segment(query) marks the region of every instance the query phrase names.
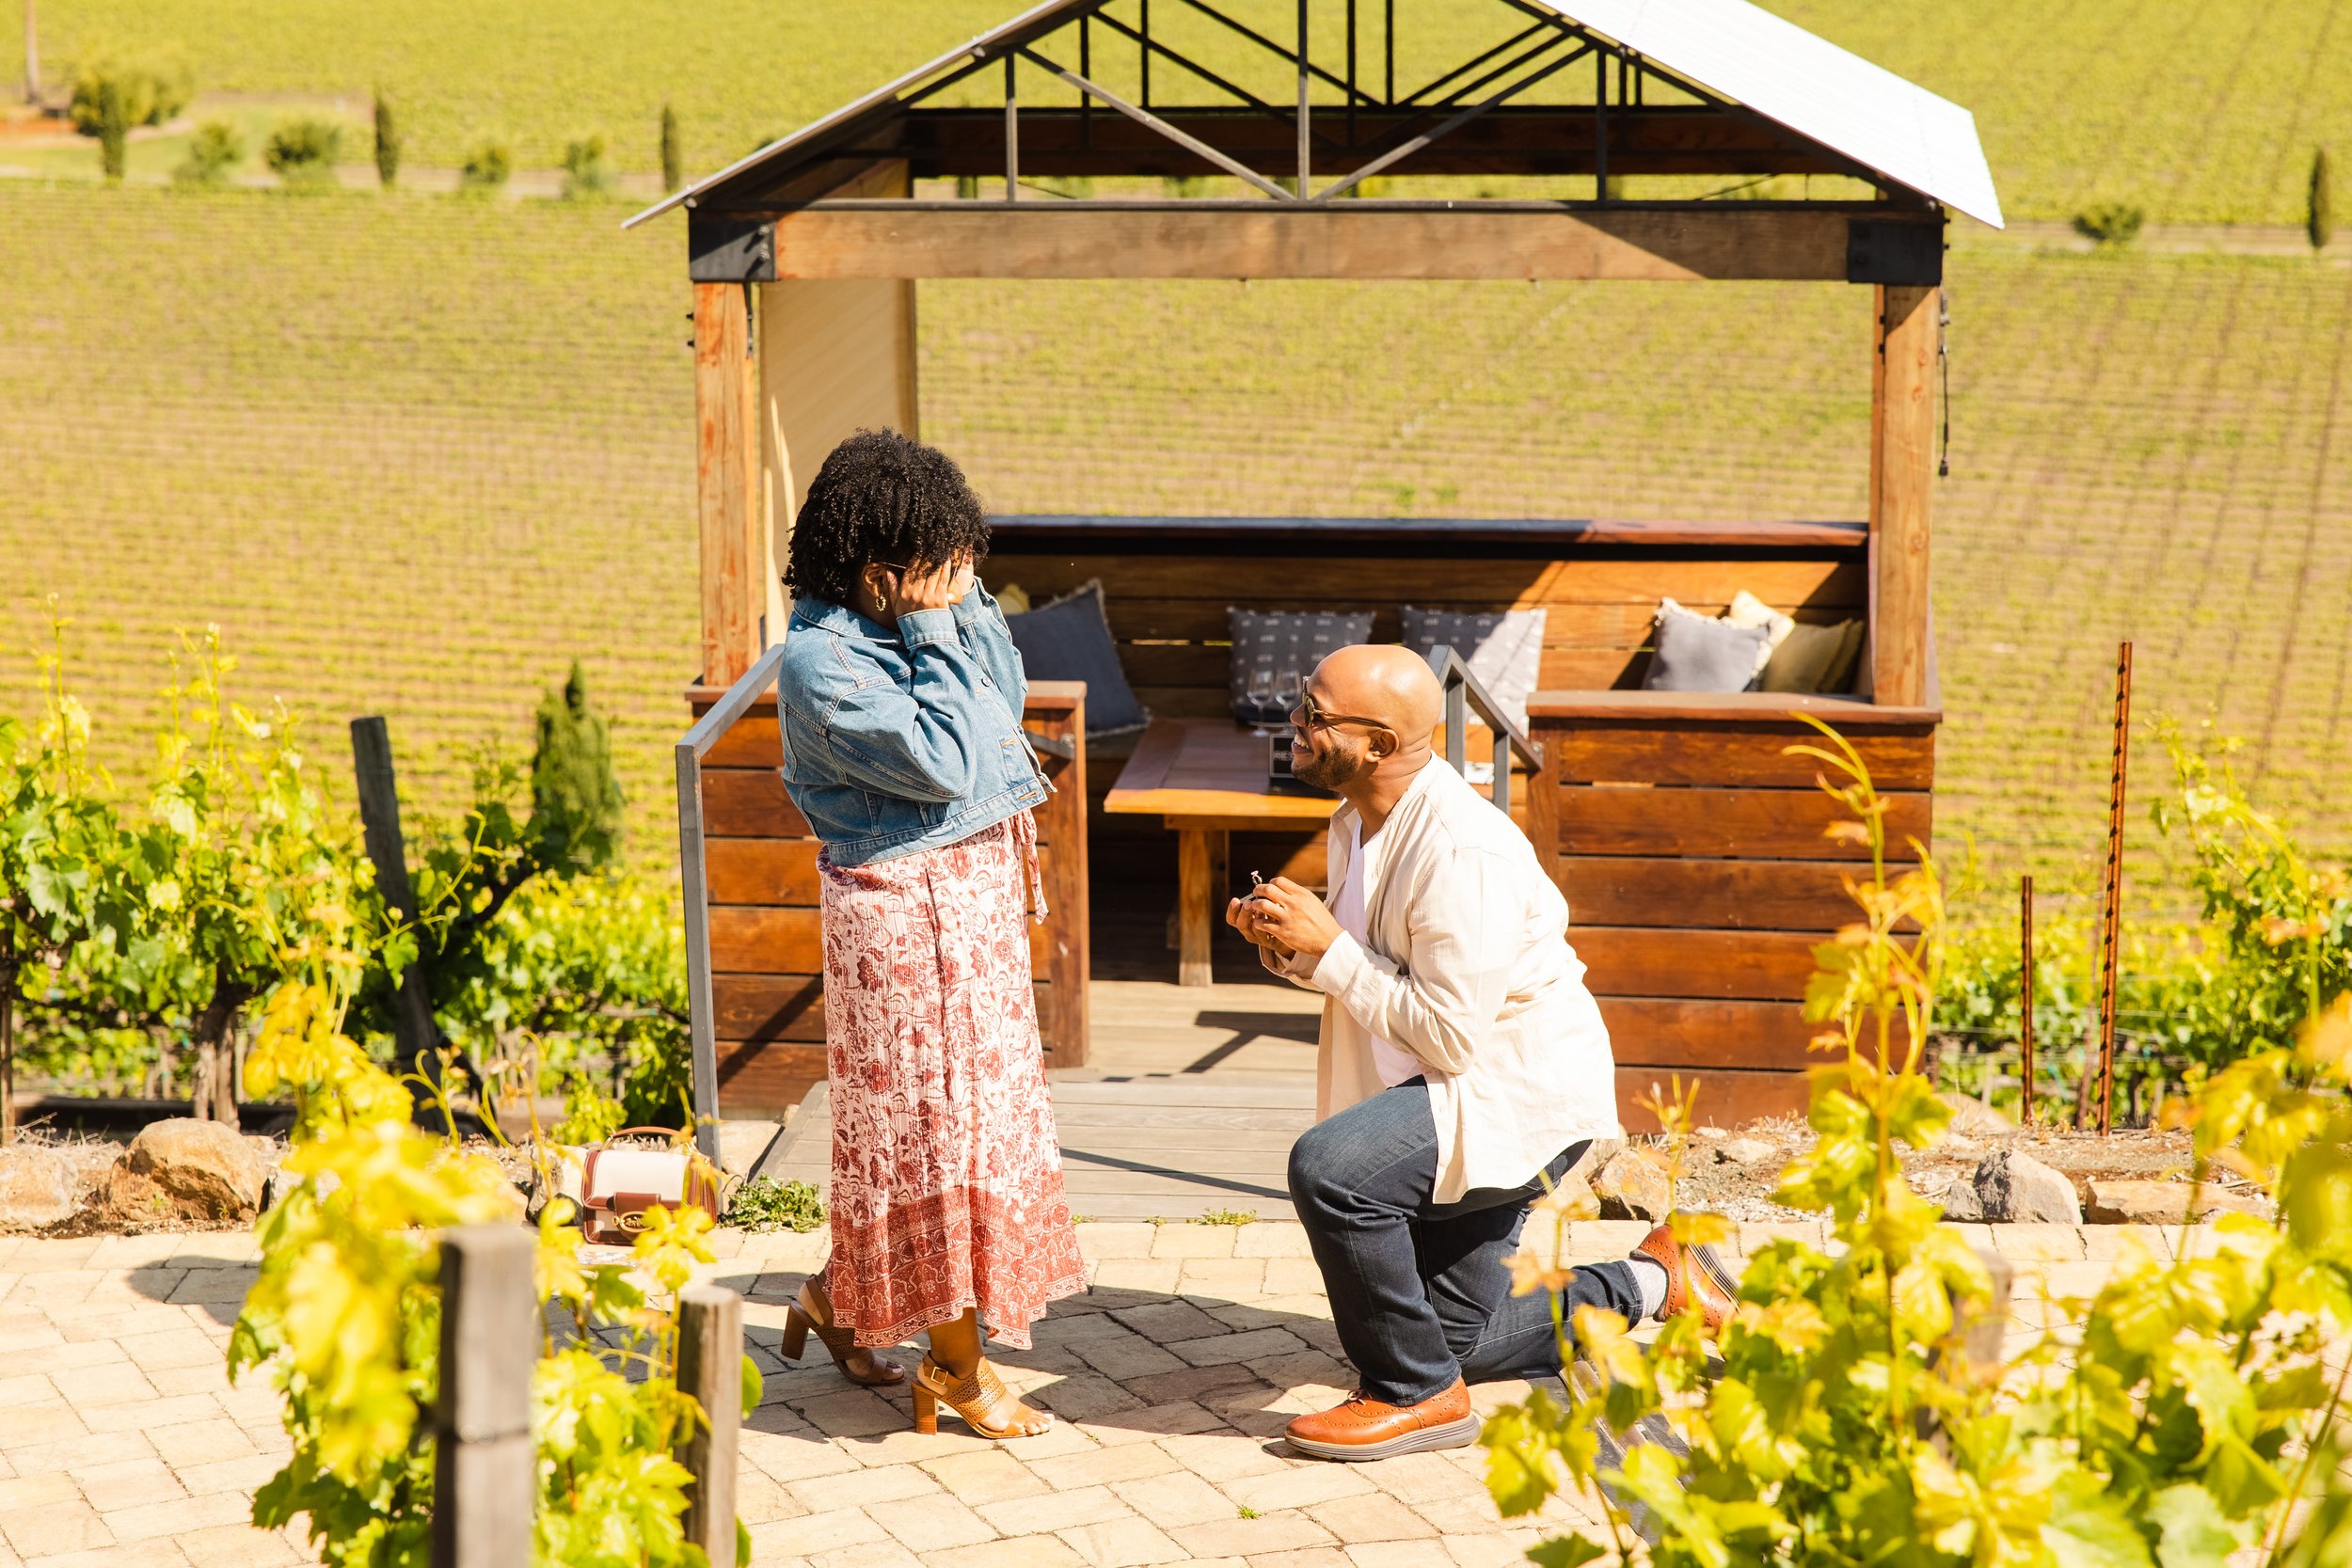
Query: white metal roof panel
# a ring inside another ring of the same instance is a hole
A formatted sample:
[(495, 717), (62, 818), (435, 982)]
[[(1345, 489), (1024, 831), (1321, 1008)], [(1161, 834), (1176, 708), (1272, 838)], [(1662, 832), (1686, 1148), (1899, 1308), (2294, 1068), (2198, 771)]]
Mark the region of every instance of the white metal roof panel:
[(1537, 0), (1561, 16), (1643, 55), (1692, 83), (1825, 145), (1899, 183), (1995, 227), (2003, 226), (1999, 202), (1970, 112), (1745, 0)]

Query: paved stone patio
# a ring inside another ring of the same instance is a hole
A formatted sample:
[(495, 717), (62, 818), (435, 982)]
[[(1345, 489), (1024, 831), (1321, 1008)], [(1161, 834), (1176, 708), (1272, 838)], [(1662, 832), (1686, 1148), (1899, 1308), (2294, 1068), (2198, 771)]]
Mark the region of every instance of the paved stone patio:
[[(1064, 1418), (1049, 1435), (1001, 1446), (974, 1439), (950, 1417), (934, 1438), (914, 1433), (904, 1393), (887, 1398), (845, 1385), (810, 1341), (811, 1363), (787, 1369), (773, 1354), (787, 1301), (822, 1255), (823, 1236), (720, 1234), (714, 1278), (746, 1293), (749, 1331), (769, 1383), (743, 1433), (739, 1500), (761, 1562), (780, 1568), (1112, 1568), (1186, 1561), (1251, 1568), (1470, 1568), (1512, 1562), (1547, 1530), (1499, 1520), (1485, 1491), (1479, 1449), (1343, 1466), (1292, 1458), (1278, 1437), (1290, 1415), (1337, 1401), (1348, 1386), (1317, 1274), (1296, 1225), (1265, 1222), (1243, 1227), (1094, 1223), (1079, 1227), (1093, 1287), (1038, 1325), (1035, 1350), (1000, 1356), (1009, 1381)], [(276, 1393), (258, 1376), (232, 1388), (224, 1372), (225, 1339), (254, 1271), (249, 1235), (216, 1233), (54, 1241), (0, 1238), (0, 1568), (167, 1568), (310, 1561), (299, 1530), (273, 1535), (247, 1524), (251, 1492), (285, 1462)], [(1962, 1227), (2019, 1263), (2016, 1321), (2026, 1329), (2046, 1321), (2042, 1293), (2089, 1293), (2105, 1275), (2126, 1227)], [(1573, 1258), (1621, 1257), (1645, 1226), (1593, 1221), (1571, 1227)], [(1742, 1249), (1782, 1233), (1819, 1234), (1810, 1227), (1743, 1226)], [(1476, 1389), (1482, 1410), (1519, 1398), (1523, 1385)], [(2160, 1257), (2169, 1250), (2165, 1232), (2138, 1230)], [(1555, 1528), (1580, 1517), (1564, 1503), (1549, 1520)]]

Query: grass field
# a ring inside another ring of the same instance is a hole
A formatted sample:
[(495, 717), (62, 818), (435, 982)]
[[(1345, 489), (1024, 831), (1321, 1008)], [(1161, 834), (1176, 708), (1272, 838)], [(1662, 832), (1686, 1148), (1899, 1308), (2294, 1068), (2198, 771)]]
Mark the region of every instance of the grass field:
[[(220, 622), (256, 690), (282, 692), (315, 718), (320, 749), (342, 755), (342, 721), (364, 710), (389, 713), (414, 784), (441, 805), (463, 784), (450, 743), (525, 743), (530, 705), (577, 654), (621, 720), (616, 737), (647, 854), (661, 857), (668, 765), (695, 634), (688, 302), (672, 230), (619, 234), (611, 208), (46, 187), (0, 184), (0, 702), (20, 698), (49, 592), (74, 616), (78, 671), (126, 764), (173, 626)], [(2203, 717), (2249, 738), (2264, 792), (2334, 848), (2352, 845), (2333, 787), (2352, 760), (2352, 270), (2299, 259), (2075, 256), (1965, 244), (1954, 256), (1952, 475), (1937, 496), (1937, 613), (1946, 704), (1939, 836), (1974, 835), (1994, 872), (2088, 885), (2101, 830), (2113, 642), (2136, 638), (2139, 713)], [(998, 509), (1687, 516), (1860, 515), (1864, 506), (1867, 307), (1859, 290), (1808, 285), (964, 285), (923, 287), (925, 434), (961, 454)], [(2137, 762), (2146, 799), (2163, 771), (2147, 745)]]
[[(453, 166), (475, 137), (503, 135), (527, 166), (553, 167), (569, 137), (603, 132), (624, 169), (657, 168), (656, 123), (665, 101), (680, 112), (691, 169), (711, 169), (1019, 10), (1015, 0), (898, 0), (857, 5), (715, 0), (603, 6), (413, 0), (402, 6), (354, 6), (340, 0), (87, 0), (42, 8), (44, 62), (56, 80), (85, 53), (127, 47), (180, 51), (204, 91), (345, 95), (361, 103), (380, 85), (401, 103), (411, 163)], [(2192, 7), (2150, 0), (2081, 0), (2062, 6), (2008, 0), (1889, 5), (1881, 0), (1772, 0), (1787, 17), (1974, 110), (2010, 214), (2066, 219), (2094, 200), (2137, 201), (2155, 222), (2299, 222), (2312, 149), (2327, 142), (2352, 159), (2352, 20), (2334, 0), (2226, 0)], [(1400, 7), (1399, 80), (1411, 82), (1515, 30), (1521, 22), (1495, 0), (1406, 0)], [(1248, 52), (1195, 17), (1187, 39), (1176, 6), (1161, 7), (1154, 24), (1280, 103), (1290, 88), (1249, 73)], [(1295, 14), (1288, 0), (1236, 0), (1229, 8), (1287, 39)], [(1344, 7), (1319, 0), (1315, 25), (1336, 59)], [(22, 78), (19, 37), (0, 28), (0, 82)], [(1133, 73), (1130, 59), (1104, 44), (1097, 72), (1117, 87)], [(1564, 95), (1584, 90), (1582, 72), (1555, 79)]]

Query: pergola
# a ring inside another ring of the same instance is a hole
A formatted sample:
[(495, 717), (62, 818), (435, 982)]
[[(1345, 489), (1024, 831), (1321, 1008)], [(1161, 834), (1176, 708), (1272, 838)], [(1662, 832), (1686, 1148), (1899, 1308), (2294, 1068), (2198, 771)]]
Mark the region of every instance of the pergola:
[[(1792, 280), (1862, 286), (1871, 305), (1868, 516), (1850, 523), (1651, 524), (1584, 521), (1000, 518), (996, 550), (1034, 591), (1082, 558), (1094, 576), (1126, 563), (1190, 629), (1135, 629), (1120, 653), (1168, 672), (1156, 711), (1213, 718), (1225, 701), (1216, 660), (1227, 582), (1293, 584), (1314, 572), (1308, 540), (1346, 538), (1373, 577), (1382, 562), (1445, 561), (1458, 603), (1551, 604), (1589, 640), (1553, 661), (1529, 711), (1538, 785), (1514, 806), (1541, 854), (1556, 859), (1623, 1064), (1709, 1066), (1740, 1079), (1733, 1101), (1782, 1109), (1808, 1033), (1782, 974), (1849, 915), (1808, 772), (1781, 758), (1801, 712), (1832, 702), (1898, 791), (1906, 832), (1927, 840), (1937, 721), (1929, 577), (1943, 262), (1950, 212), (1999, 225), (1999, 203), (1968, 112), (1741, 0), (1491, 0), (1484, 33), (1459, 0), (1434, 25), (1428, 0), (1301, 0), (1242, 11), (1242, 0), (1048, 0), (630, 218), (684, 209), (694, 305), (702, 632), (698, 712), (724, 706), (736, 738), (697, 730), (747, 773), (727, 787), (788, 817), (780, 791), (747, 775), (772, 745), (745, 692), (722, 705), (782, 630), (779, 546), (817, 463), (862, 425), (917, 431), (916, 281), (930, 278)], [(1798, 616), (1867, 615), (1866, 700), (1642, 692), (1634, 583), (1652, 571), (1688, 604), (1769, 578)], [(783, 958), (759, 960), (765, 990), (738, 975), (709, 1003), (722, 1052), (822, 1038), (809, 1016), (817, 982)], [(1063, 952), (1058, 983), (1085, 977), (1084, 920)], [(1052, 695), (1081, 755), (1082, 698)], [(802, 834), (740, 816), (714, 835)], [(1088, 822), (1063, 829), (1083, 888)], [(1461, 175), (1502, 182), (1503, 196), (1457, 195)], [(1654, 927), (1661, 888), (1675, 901), (1674, 931)], [(1084, 1052), (1082, 983), (1065, 1022)], [(1467, 39), (1442, 58), (1426, 40), (1446, 28)], [(775, 1082), (822, 1076), (812, 1055)], [(1628, 784), (1661, 787), (1629, 812)]]

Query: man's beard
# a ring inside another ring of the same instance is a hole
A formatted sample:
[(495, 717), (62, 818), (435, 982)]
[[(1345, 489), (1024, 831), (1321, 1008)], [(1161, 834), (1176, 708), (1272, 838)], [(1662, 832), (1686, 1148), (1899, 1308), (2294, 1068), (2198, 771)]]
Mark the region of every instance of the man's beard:
[(1294, 776), (1305, 784), (1335, 793), (1354, 780), (1369, 766), (1370, 758), (1359, 751), (1353, 752), (1339, 745), (1332, 745), (1319, 752), (1309, 747), (1303, 758), (1295, 748), (1292, 768)]

